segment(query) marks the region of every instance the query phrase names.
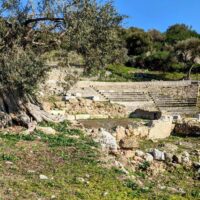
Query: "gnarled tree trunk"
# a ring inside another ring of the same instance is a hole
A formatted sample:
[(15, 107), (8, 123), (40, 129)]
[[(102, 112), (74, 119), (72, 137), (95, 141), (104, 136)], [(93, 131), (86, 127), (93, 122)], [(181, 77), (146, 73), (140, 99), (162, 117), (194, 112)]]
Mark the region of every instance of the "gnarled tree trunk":
[(37, 122), (46, 121), (59, 122), (63, 120), (59, 117), (54, 116), (44, 111), (41, 104), (38, 102), (36, 98), (32, 98), (31, 96), (20, 96), (18, 92), (17, 91), (7, 90), (2, 90), (0, 93), (0, 126), (1, 128), (15, 124), (18, 125), (24, 126), (28, 128), (30, 123), (34, 121)]

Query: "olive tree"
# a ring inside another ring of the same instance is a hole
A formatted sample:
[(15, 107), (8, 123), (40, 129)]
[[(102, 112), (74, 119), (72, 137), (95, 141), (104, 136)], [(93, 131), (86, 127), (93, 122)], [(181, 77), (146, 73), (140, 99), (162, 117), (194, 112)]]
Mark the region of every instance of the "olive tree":
[(66, 56), (72, 49), (84, 55), (86, 65), (86, 69), (91, 69), (93, 66), (98, 68), (103, 67), (112, 59), (112, 52), (116, 52), (120, 45), (116, 35), (116, 29), (119, 27), (123, 17), (118, 14), (111, 3), (100, 4), (93, 0), (34, 0), (1, 0), (0, 5), (0, 86), (1, 90), (0, 99), (0, 112), (3, 116), (8, 115), (7, 119), (26, 125), (30, 122), (31, 118), (36, 121), (47, 120), (51, 120), (51, 117), (45, 113), (38, 107), (32, 104), (38, 104), (34, 97), (34, 93), (38, 83), (44, 80), (49, 68), (45, 65), (45, 61), (41, 55), (52, 50), (62, 50), (66, 52)]
[(194, 67), (198, 64), (198, 61), (200, 53), (200, 39), (196, 38), (191, 38), (181, 41), (179, 41), (175, 47), (175, 51), (178, 59), (179, 59), (179, 61), (184, 63), (188, 70), (187, 78), (190, 79), (191, 72)]

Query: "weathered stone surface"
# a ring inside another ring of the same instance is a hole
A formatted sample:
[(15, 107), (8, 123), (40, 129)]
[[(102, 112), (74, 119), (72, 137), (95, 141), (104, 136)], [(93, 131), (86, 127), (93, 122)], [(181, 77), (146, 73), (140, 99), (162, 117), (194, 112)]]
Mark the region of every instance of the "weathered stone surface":
[(79, 115), (75, 115), (75, 119), (78, 120), (90, 119), (90, 115), (88, 114), (77, 114)]
[(187, 164), (190, 165), (191, 163), (190, 158), (190, 154), (186, 151), (182, 153), (182, 162), (183, 164)]
[(73, 121), (76, 119), (75, 115), (66, 115), (66, 120)]
[(144, 152), (140, 150), (136, 150), (135, 153), (135, 155), (139, 157), (142, 157), (146, 154)]
[(54, 128), (48, 127), (42, 127), (38, 126), (37, 125), (36, 130), (41, 131), (46, 134), (49, 135), (55, 135), (56, 134), (56, 130), (52, 129)]
[(187, 136), (185, 135), (194, 136), (200, 136), (200, 121), (196, 119), (186, 119), (182, 122), (178, 123), (176, 123), (175, 130), (174, 129), (175, 134), (182, 136)]
[(118, 142), (125, 138), (126, 136), (126, 132), (125, 134), (126, 129), (124, 127), (118, 126), (116, 129), (116, 138), (117, 142)]
[(165, 162), (167, 163), (171, 163), (173, 160), (173, 154), (171, 153), (165, 153)]
[(149, 153), (153, 156), (155, 160), (162, 161), (166, 160), (165, 159), (165, 153), (157, 149), (152, 149), (152, 151), (151, 149)]
[(138, 147), (139, 146), (138, 141), (134, 138), (124, 138), (126, 139), (122, 139), (120, 142), (120, 147), (124, 149), (133, 149)]
[(100, 143), (102, 147), (103, 150), (106, 150), (117, 151), (117, 146), (118, 148), (117, 143), (115, 137), (114, 137), (108, 132), (103, 129), (101, 129), (96, 136), (95, 141)]
[(166, 138), (170, 136), (174, 128), (174, 126), (171, 121), (159, 120), (154, 120), (150, 125), (150, 129), (148, 137), (150, 139), (162, 139)]
[(134, 136), (138, 136), (142, 138), (147, 137), (149, 133), (149, 127), (148, 126), (140, 125), (138, 126), (133, 128), (133, 132), (132, 132)]
[(98, 114), (93, 115), (95, 114), (91, 115), (91, 119), (108, 119), (110, 117), (108, 115)]
[(64, 103), (58, 106), (57, 105), (58, 109), (64, 109), (67, 114), (74, 115), (81, 113), (84, 114), (88, 114), (92, 116), (90, 117), (95, 116), (92, 118), (106, 118), (111, 117), (109, 118), (118, 117), (127, 117), (127, 112), (125, 108), (121, 105), (116, 104), (112, 104), (108, 102), (98, 102), (93, 100), (81, 98), (78, 98), (78, 99)]
[(149, 163), (153, 162), (154, 158), (150, 153), (146, 153), (144, 156), (145, 161), (149, 162)]

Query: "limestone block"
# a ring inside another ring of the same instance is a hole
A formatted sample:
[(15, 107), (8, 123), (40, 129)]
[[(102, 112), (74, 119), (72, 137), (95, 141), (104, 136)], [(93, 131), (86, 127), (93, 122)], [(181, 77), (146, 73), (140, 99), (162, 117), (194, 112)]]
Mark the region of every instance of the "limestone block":
[(139, 146), (138, 141), (134, 138), (124, 138), (126, 139), (122, 139), (120, 142), (120, 147), (124, 149), (133, 149), (138, 147)]
[(67, 115), (66, 118), (66, 120), (73, 121), (76, 119), (75, 116), (76, 115)]
[(81, 120), (90, 119), (90, 115), (88, 114), (77, 114), (79, 115), (75, 115), (75, 119), (77, 120)]
[(91, 119), (106, 119), (110, 117), (107, 115), (97, 114), (95, 115), (91, 115)]
[(150, 128), (148, 138), (151, 139), (162, 139), (166, 138), (170, 136), (175, 126), (171, 121), (158, 120), (154, 120), (150, 126)]

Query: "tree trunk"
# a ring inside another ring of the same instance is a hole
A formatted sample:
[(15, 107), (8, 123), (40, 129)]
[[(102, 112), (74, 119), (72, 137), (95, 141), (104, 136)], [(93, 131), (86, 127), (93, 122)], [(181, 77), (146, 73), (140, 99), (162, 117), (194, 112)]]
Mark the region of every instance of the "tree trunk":
[(191, 80), (191, 74), (192, 70), (194, 67), (194, 65), (192, 65), (189, 69), (188, 73), (187, 74), (187, 80)]
[(63, 120), (59, 117), (54, 116), (44, 111), (42, 107), (39, 103), (36, 98), (32, 98), (31, 96), (26, 96), (20, 97), (19, 93), (14, 91), (8, 90), (7, 91), (3, 90), (0, 95), (0, 127), (3, 128), (14, 124), (23, 126), (28, 128), (31, 122), (35, 121), (36, 122), (48, 121), (55, 122), (59, 122)]

